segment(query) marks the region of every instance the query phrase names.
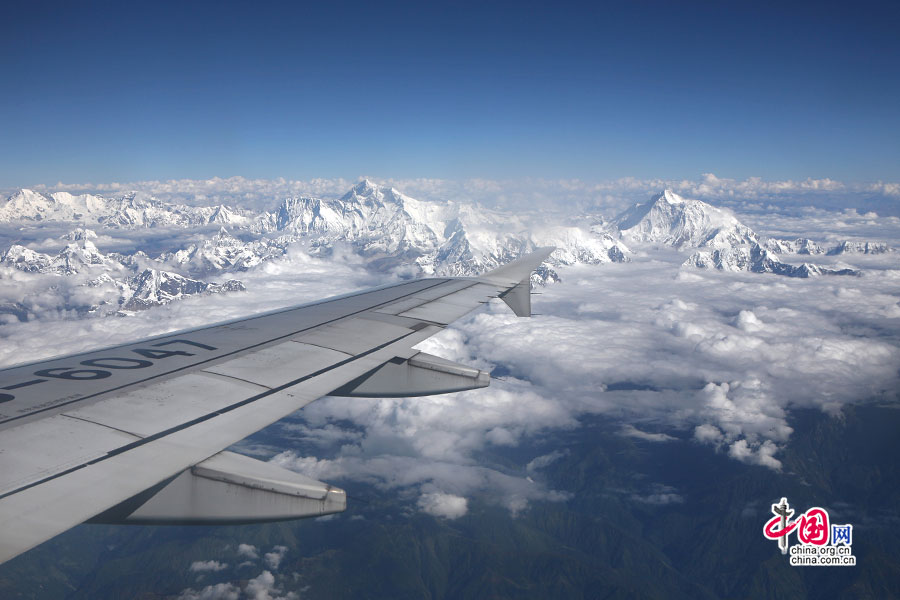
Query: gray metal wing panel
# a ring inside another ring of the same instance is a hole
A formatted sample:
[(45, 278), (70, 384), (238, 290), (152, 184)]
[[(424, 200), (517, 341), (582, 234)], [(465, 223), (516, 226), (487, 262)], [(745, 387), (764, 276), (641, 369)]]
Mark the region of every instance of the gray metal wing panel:
[(236, 380), (249, 382), (271, 389), (279, 387), (299, 378), (307, 376), (351, 358), (349, 354), (326, 348), (302, 343), (291, 340), (231, 359), (205, 368), (202, 372), (221, 375)]
[(370, 319), (360, 316), (339, 321), (304, 332), (294, 338), (294, 341), (323, 347), (354, 355), (393, 340), (409, 334), (412, 330), (406, 327)]
[(245, 398), (265, 392), (268, 387), (200, 371), (183, 375), (147, 386), (127, 391), (112, 398), (104, 399), (83, 407), (73, 407), (62, 414), (130, 433), (141, 438), (149, 437), (222, 409)]
[(3, 435), (3, 450), (0, 454), (0, 496), (59, 472), (82, 465), (105, 455), (111, 450), (138, 440), (137, 436), (66, 416), (57, 415), (39, 422), (9, 429)]
[(374, 310), (374, 312), (395, 315), (420, 305), (427, 303), (429, 300), (416, 297), (408, 297), (387, 304)]
[(477, 305), (473, 306), (471, 305), (465, 306), (441, 299), (432, 301), (420, 306), (404, 312), (399, 315), (405, 317), (419, 319), (426, 321), (438, 323), (446, 325), (461, 317), (475, 309)]
[(448, 324), (477, 308), (481, 303), (485, 303), (499, 294), (500, 289), (496, 284), (485, 283), (468, 280), (466, 286), (462, 287), (451, 293), (399, 313), (398, 316), (445, 324)]
[(434, 300), (442, 297), (454, 292), (470, 287), (475, 284), (472, 280), (464, 279), (458, 279), (456, 280), (450, 280), (445, 284), (439, 287), (426, 288), (416, 292), (412, 296), (425, 300)]

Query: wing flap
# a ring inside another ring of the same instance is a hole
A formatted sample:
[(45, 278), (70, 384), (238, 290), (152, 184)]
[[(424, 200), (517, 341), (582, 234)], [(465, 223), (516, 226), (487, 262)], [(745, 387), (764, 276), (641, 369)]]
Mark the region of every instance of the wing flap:
[(272, 464), (230, 452), (224, 451), (183, 472), (148, 498), (142, 497), (131, 499), (94, 518), (91, 522), (110, 523), (172, 524), (231, 524), (264, 522), (325, 515), (343, 511), (346, 507), (346, 494), (343, 490)]
[(422, 396), (462, 391), (486, 387), (490, 384), (490, 375), (478, 369), (456, 363), (419, 351), (407, 359), (399, 357), (387, 362), (377, 369), (331, 392), (329, 395), (355, 397), (399, 397)]

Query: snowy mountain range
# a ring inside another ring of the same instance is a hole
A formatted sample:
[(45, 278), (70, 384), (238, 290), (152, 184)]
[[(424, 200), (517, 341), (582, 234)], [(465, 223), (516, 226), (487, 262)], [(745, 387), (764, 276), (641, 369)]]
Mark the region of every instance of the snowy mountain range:
[[(81, 224), (61, 237), (62, 249), (55, 254), (34, 249), (40, 245), (14, 243), (0, 251), (0, 279), (9, 279), (13, 270), (21, 277), (51, 277), (45, 286), (56, 291), (61, 307), (74, 307), (78, 313), (100, 312), (125, 314), (191, 295), (242, 290), (244, 284), (225, 275), (244, 272), (283, 256), (291, 245), (299, 243), (311, 254), (326, 257), (340, 245), (366, 257), (370, 268), (403, 276), (434, 275), (473, 276), (541, 246), (554, 245), (559, 250), (532, 278), (536, 285), (559, 280), (555, 267), (580, 263), (624, 263), (633, 259), (632, 247), (661, 246), (689, 253), (683, 267), (773, 274), (794, 277), (860, 274), (857, 269), (825, 267), (805, 262), (798, 265), (784, 263), (777, 254), (814, 255), (876, 254), (894, 251), (886, 243), (845, 241), (828, 248), (804, 237), (795, 240), (765, 239), (739, 221), (731, 212), (666, 190), (648, 202), (637, 204), (607, 223), (598, 215), (568, 216), (549, 223), (541, 213), (509, 214), (471, 203), (421, 201), (364, 179), (340, 198), (293, 197), (280, 201), (272, 211), (257, 212), (222, 205), (198, 207), (167, 203), (134, 192), (115, 198), (59, 192), (46, 195), (22, 188), (0, 205), (0, 222), (17, 228), (26, 238), (53, 224)], [(149, 229), (171, 232), (172, 249), (152, 256), (139, 249), (126, 254), (98, 250), (98, 231), (124, 236), (126, 230)], [(218, 231), (184, 247), (177, 246), (180, 230), (207, 231), (218, 224)], [(28, 294), (0, 310), (21, 318), (29, 312)]]
[(77, 313), (123, 314), (167, 303), (191, 295), (245, 290), (241, 281), (229, 280), (218, 283), (210, 283), (190, 278), (174, 272), (142, 265), (153, 261), (139, 253), (127, 256), (115, 253), (103, 254), (91, 240), (98, 237), (92, 230), (78, 229), (62, 237), (73, 240), (56, 255), (43, 254), (17, 244), (13, 245), (0, 255), (0, 279), (16, 280), (10, 271), (16, 271), (29, 276), (50, 276), (45, 287), (26, 293), (13, 301), (0, 302), (0, 314), (10, 314), (24, 321), (37, 309), (46, 310), (48, 302), (54, 304), (61, 310), (73, 310)]
[(56, 192), (46, 195), (27, 189), (20, 189), (6, 200), (0, 208), (0, 222), (34, 223), (58, 222), (79, 223), (83, 226), (121, 228), (148, 227), (193, 227), (209, 224), (218, 224), (244, 226), (251, 222), (254, 215), (248, 212), (223, 206), (193, 207), (161, 202), (144, 194), (132, 192), (119, 197), (110, 198), (88, 194), (74, 195), (67, 192)]
[(633, 243), (640, 242), (697, 250), (684, 261), (683, 266), (734, 272), (767, 273), (792, 277), (807, 277), (821, 275), (859, 275), (860, 271), (850, 268), (831, 268), (805, 262), (799, 265), (785, 263), (774, 252), (811, 255), (822, 254), (833, 255), (851, 253), (886, 253), (894, 250), (883, 243), (843, 241), (827, 251), (811, 240), (803, 238), (794, 240), (764, 239), (751, 229), (740, 222), (731, 212), (697, 200), (684, 199), (668, 189), (649, 202), (635, 205), (617, 217), (612, 223), (619, 231), (621, 236)]

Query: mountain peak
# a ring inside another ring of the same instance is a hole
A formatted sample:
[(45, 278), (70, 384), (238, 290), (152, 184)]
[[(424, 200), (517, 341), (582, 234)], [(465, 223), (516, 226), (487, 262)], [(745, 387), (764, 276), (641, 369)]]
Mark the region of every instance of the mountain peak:
[(79, 227), (61, 236), (60, 239), (71, 241), (84, 241), (98, 238), (98, 234), (90, 228)]
[(351, 192), (354, 192), (359, 195), (367, 195), (378, 191), (380, 186), (373, 182), (367, 178), (365, 178), (354, 186), (351, 190)]
[(664, 201), (670, 204), (682, 204), (685, 202), (684, 198), (680, 196), (670, 189), (665, 189), (662, 193), (657, 196), (654, 202), (659, 202)]
[(625, 237), (633, 241), (662, 243), (677, 247), (686, 246), (690, 247), (751, 244), (757, 242), (756, 234), (737, 220), (730, 212), (698, 200), (685, 199), (668, 188), (650, 201), (636, 205), (619, 215), (614, 222)]

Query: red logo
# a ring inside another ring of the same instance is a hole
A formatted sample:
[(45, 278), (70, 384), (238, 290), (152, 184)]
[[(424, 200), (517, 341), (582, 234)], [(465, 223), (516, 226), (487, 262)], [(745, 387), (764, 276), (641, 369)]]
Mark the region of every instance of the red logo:
[(772, 511), (774, 515), (765, 525), (764, 534), (767, 539), (774, 540), (786, 539), (779, 544), (785, 551), (788, 545), (786, 538), (796, 529), (799, 541), (804, 544), (824, 546), (828, 544), (830, 527), (828, 513), (824, 509), (817, 507), (810, 508), (797, 519), (789, 520), (794, 512), (788, 505), (786, 499), (782, 497), (781, 504), (772, 504)]

